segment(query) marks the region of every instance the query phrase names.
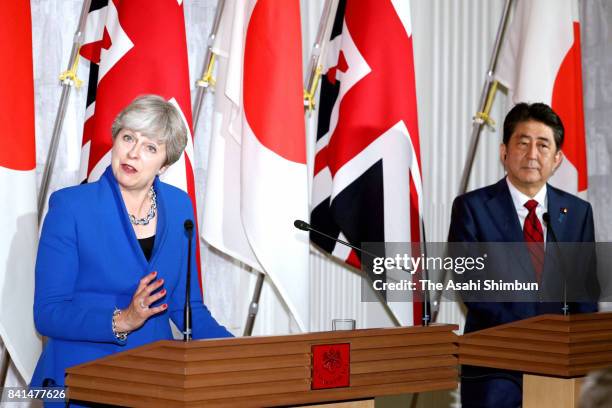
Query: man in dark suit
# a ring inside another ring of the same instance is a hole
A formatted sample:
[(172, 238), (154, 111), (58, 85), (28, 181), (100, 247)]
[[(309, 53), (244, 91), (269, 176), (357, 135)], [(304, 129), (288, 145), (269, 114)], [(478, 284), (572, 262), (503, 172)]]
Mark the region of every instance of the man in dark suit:
[[(495, 184), (467, 193), (456, 198), (453, 204), (448, 242), (528, 242), (528, 254), (533, 280), (539, 282), (552, 271), (544, 268), (545, 260), (549, 263), (548, 251), (544, 250), (546, 242), (551, 242), (555, 239), (561, 242), (594, 242), (594, 228), (592, 210), (589, 203), (575, 196), (550, 186), (547, 182), (564, 158), (561, 149), (564, 137), (564, 128), (559, 116), (547, 105), (539, 103), (532, 104), (520, 103), (511, 109), (504, 120), (503, 141), (500, 147), (500, 158), (508, 175)], [(522, 373), (510, 371), (464, 366), (462, 370), (461, 398), (463, 407), (520, 407), (522, 399)], [(465, 333), (483, 329), (545, 313), (561, 313), (563, 305), (559, 303), (541, 302), (466, 302), (467, 312)], [(591, 312), (597, 310), (597, 304), (591, 303), (572, 303), (572, 312)]]

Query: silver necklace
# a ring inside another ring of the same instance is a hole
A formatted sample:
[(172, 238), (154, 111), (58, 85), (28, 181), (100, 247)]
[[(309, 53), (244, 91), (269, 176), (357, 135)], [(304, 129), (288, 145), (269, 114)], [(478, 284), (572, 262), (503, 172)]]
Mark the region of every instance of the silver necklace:
[(151, 187), (149, 193), (151, 201), (151, 206), (146, 217), (137, 219), (134, 215), (130, 214), (129, 215), (130, 220), (133, 225), (148, 225), (151, 220), (156, 216), (156, 194), (152, 185)]

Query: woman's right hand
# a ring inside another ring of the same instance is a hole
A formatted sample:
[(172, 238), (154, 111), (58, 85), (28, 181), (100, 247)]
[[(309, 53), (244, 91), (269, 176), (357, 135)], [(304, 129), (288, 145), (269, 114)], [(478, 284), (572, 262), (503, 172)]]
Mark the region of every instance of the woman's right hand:
[(115, 318), (115, 327), (118, 332), (131, 332), (141, 327), (150, 317), (166, 310), (168, 306), (167, 302), (155, 307), (149, 307), (149, 306), (166, 295), (166, 289), (163, 289), (152, 295), (152, 294), (163, 285), (164, 281), (163, 279), (154, 280), (158, 273), (154, 271), (141, 279), (128, 308), (122, 310), (120, 314)]

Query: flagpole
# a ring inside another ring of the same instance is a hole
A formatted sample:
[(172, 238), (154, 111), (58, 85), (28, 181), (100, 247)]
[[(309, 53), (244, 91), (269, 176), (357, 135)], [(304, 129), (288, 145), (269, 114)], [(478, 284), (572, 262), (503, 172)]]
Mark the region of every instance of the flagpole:
[(326, 0), (324, 6), (317, 33), (316, 39), (314, 44), (312, 50), (308, 72), (308, 76), (305, 82), (304, 99), (305, 110), (310, 113), (314, 110), (315, 104), (314, 99), (316, 91), (318, 87), (320, 77), (323, 69), (322, 62), (327, 48), (328, 40), (333, 24), (339, 0)]
[[(253, 293), (252, 299), (250, 304), (244, 331), (242, 336), (251, 336), (255, 321), (259, 308), (259, 303), (264, 280), (265, 274), (261, 272), (257, 272), (257, 279)], [(253, 271), (252, 267), (248, 267), (249, 271)]]
[(2, 353), (2, 365), (0, 369), (0, 388), (3, 388), (5, 385), (8, 373), (8, 369), (10, 364), (10, 355), (6, 346), (7, 345), (3, 343), (4, 349)]
[(72, 49), (67, 69), (60, 76), (62, 91), (59, 105), (54, 125), (53, 132), (42, 178), (41, 185), (38, 196), (38, 222), (40, 224), (46, 201), (50, 178), (52, 174), (57, 153), (57, 150), (69, 99), (71, 90), (73, 86), (80, 87), (82, 82), (77, 76), (77, 72), (79, 57), (78, 53), (83, 41), (83, 34), (91, 2), (91, 0), (84, 0), (78, 25), (74, 37)]
[(509, 17), (509, 13), (513, 0), (506, 0), (504, 8), (499, 25), (484, 84), (481, 95), (478, 113), (473, 117), (473, 125), (471, 139), (459, 189), (459, 194), (464, 194), (467, 190), (472, 168), (479, 142), (482, 129), (485, 124), (493, 126), (494, 122), (489, 116), (494, 97), (497, 90), (497, 81), (494, 80), (494, 75), (501, 45)]
[(211, 32), (208, 38), (208, 42), (201, 79), (196, 82), (197, 91), (193, 107), (193, 134), (195, 135), (204, 98), (205, 95), (210, 86), (214, 86), (215, 81), (212, 77), (213, 70), (216, 60), (216, 56), (213, 50), (215, 40), (219, 29), (220, 21), (222, 16), (225, 3), (225, 0), (218, 0), (212, 27)]

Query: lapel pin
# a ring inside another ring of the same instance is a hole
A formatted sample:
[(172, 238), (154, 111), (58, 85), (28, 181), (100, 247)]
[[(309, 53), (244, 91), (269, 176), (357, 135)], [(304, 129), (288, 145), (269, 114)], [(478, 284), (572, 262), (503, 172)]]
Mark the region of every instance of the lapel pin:
[(566, 207), (562, 207), (560, 208), (559, 219), (558, 217), (559, 222), (562, 222), (565, 217), (566, 216), (568, 212), (568, 208)]

